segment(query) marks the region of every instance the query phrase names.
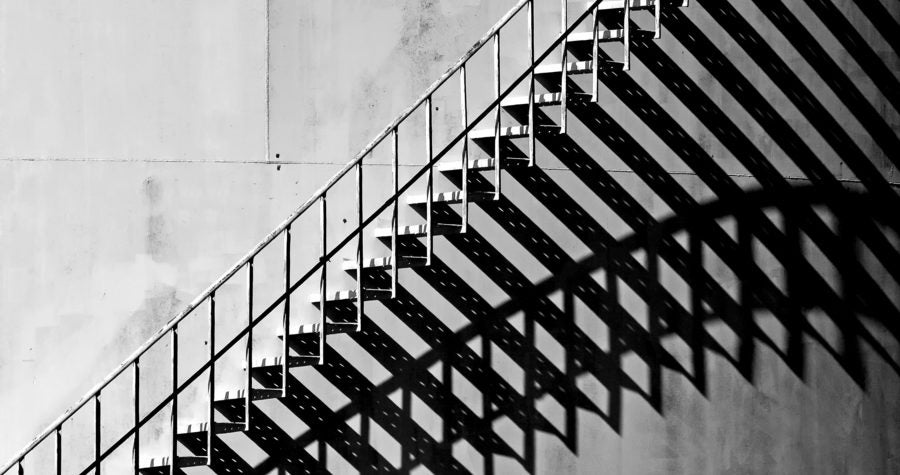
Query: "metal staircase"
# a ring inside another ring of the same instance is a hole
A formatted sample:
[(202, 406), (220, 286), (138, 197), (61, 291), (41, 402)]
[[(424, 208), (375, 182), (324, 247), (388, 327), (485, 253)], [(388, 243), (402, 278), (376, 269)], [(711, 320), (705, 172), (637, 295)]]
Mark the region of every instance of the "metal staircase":
[[(642, 33), (660, 39), (660, 9), (687, 6), (689, 0), (593, 0), (578, 3), (584, 9), (570, 22), (566, 0), (561, 1), (560, 35), (536, 58), (534, 39), (534, 0), (520, 0), (460, 59), (317, 192), (69, 410), (49, 426), (0, 470), (1, 475), (16, 467), (19, 475), (26, 473), (30, 454), (40, 444), (53, 438), (56, 473), (61, 474), (65, 425), (78, 410), (93, 410), (95, 432), (89, 436), (74, 434), (70, 437), (93, 437), (93, 462), (79, 473), (101, 473), (101, 462), (131, 438), (134, 474), (179, 474), (184, 467), (213, 464), (215, 434), (252, 430), (252, 401), (288, 397), (289, 368), (325, 364), (327, 336), (361, 331), (365, 301), (397, 298), (398, 269), (432, 264), (434, 236), (467, 232), (469, 203), (493, 201), (501, 197), (501, 169), (536, 165), (535, 142), (537, 135), (566, 133), (568, 77), (573, 74), (592, 74), (592, 101), (598, 101), (598, 71), (611, 67), (630, 68), (630, 40)], [(126, 372), (131, 372), (133, 392), (131, 428), (108, 447), (101, 448), (101, 399), (104, 389)], [(142, 356), (162, 339), (170, 340), (172, 385), (168, 397), (147, 412), (139, 399)], [(238, 272), (245, 280), (247, 304), (246, 326), (233, 338), (216, 350), (216, 293), (225, 283), (239, 280)], [(529, 66), (506, 89), (500, 90), (500, 34), (506, 23), (524, 11), (527, 23)], [(432, 96), (454, 76), (458, 77), (462, 123), (462, 130), (440, 151), (433, 153)], [(209, 331), (206, 363), (179, 384), (179, 324), (205, 305)], [(368, 216), (363, 216), (363, 160), (385, 142), (392, 150), (392, 195)], [(357, 227), (339, 242), (330, 243), (326, 231), (328, 193), (353, 169), (355, 173)], [(283, 246), (283, 289), (280, 295), (260, 313), (254, 313), (254, 259), (279, 238)], [(319, 261), (296, 280), (291, 279), (292, 224), (318, 206), (320, 251)], [(405, 184), (398, 183), (399, 133), (413, 111), (425, 110), (425, 163)], [(467, 64), (489, 41), (493, 47), (493, 101), (472, 120), (468, 117)], [(167, 406), (171, 411), (168, 453), (148, 460), (142, 458), (139, 433), (144, 425)], [(216, 363), (228, 350), (245, 341), (243, 387), (221, 391), (215, 384)], [(291, 295), (302, 283), (319, 276), (319, 291), (307, 299), (318, 308), (318, 323), (298, 325), (291, 321)], [(260, 356), (253, 349), (253, 328), (281, 307), (280, 354)], [(206, 412), (184, 426), (178, 410), (179, 394), (205, 374), (207, 381)], [(331, 259), (355, 241), (355, 257), (342, 262), (341, 269), (355, 277), (355, 289), (330, 289), (327, 274)], [(390, 226), (374, 228), (374, 237), (382, 241), (390, 251), (387, 255), (365, 256), (363, 250), (363, 233), (385, 210), (391, 214)], [(622, 42), (623, 61), (600, 61), (598, 49), (601, 42)], [(650, 10), (655, 17), (655, 28), (648, 31), (635, 29), (630, 21), (633, 10)], [(535, 107), (560, 107), (559, 124), (535, 124)], [(399, 223), (400, 198), (425, 217), (421, 223)], [(505, 155), (504, 143), (514, 139), (528, 141), (526, 158)], [(491, 178), (492, 189), (471, 189), (469, 173), (482, 173)], [(453, 190), (434, 190), (434, 169), (460, 186)], [(493, 152), (491, 158), (469, 159), (469, 143), (480, 143)], [(460, 206), (459, 222), (440, 222), (440, 207)], [(518, 117), (527, 117), (526, 124), (502, 125), (502, 111), (519, 111)], [(601, 30), (601, 15), (619, 19), (619, 29)], [(424, 254), (404, 255), (400, 250), (423, 247), (410, 245), (424, 238)], [(409, 194), (415, 182), (424, 176), (427, 184), (423, 194)], [(461, 155), (451, 161), (447, 155), (456, 144), (462, 144)], [(511, 94), (518, 84), (525, 84), (529, 93), (520, 97)], [(476, 129), (480, 122), (493, 116), (493, 128)], [(573, 52), (587, 50), (590, 59), (576, 60)], [(589, 31), (574, 31), (592, 17)], [(545, 62), (553, 53), (560, 54), (559, 62)], [(547, 92), (538, 93), (535, 86), (540, 83)]]

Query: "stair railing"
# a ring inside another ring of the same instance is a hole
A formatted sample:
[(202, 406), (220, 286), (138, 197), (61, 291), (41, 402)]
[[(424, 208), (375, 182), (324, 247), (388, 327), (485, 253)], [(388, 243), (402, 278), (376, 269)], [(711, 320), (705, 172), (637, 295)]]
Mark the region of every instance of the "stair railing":
[[(94, 472), (99, 475), (102, 461), (134, 435), (134, 474), (138, 473), (140, 452), (139, 429), (171, 403), (170, 473), (176, 473), (177, 443), (178, 395), (208, 369), (207, 448), (208, 464), (212, 461), (215, 362), (242, 339), (248, 337), (245, 358), (245, 418), (246, 429), (250, 428), (252, 329), (284, 302), (282, 362), (282, 391), (287, 391), (289, 316), (290, 294), (317, 272), (321, 270), (319, 341), (320, 363), (324, 362), (325, 337), (327, 332), (325, 315), (327, 262), (357, 237), (357, 305), (362, 309), (362, 230), (392, 205), (392, 294), (395, 295), (397, 282), (397, 209), (399, 197), (427, 172), (431, 185), (433, 168), (460, 140), (465, 140), (463, 159), (463, 177), (467, 175), (468, 136), (475, 126), (493, 111), (499, 116), (501, 102), (524, 80), (529, 79), (529, 163), (534, 164), (534, 70), (545, 59), (602, 3), (630, 3), (622, 0), (594, 0), (551, 44), (539, 57), (534, 58), (534, 0), (521, 0), (412, 104), (404, 110), (349, 162), (242, 258), (151, 337), (120, 365), (17, 454), (0, 471), (0, 475), (17, 466), (19, 475), (24, 475), (25, 457), (51, 434), (55, 434), (56, 472), (62, 474), (62, 425), (89, 402), (94, 402), (94, 460), (82, 473)], [(495, 85), (499, 84), (499, 35), (502, 28), (527, 5), (530, 66), (504, 90), (496, 89), (496, 98), (471, 122), (467, 116), (466, 63), (491, 39), (495, 46)], [(133, 427), (105, 450), (101, 452), (101, 392), (128, 368), (132, 368), (133, 386)], [(431, 153), (431, 100), (433, 95), (451, 76), (460, 71), (464, 129), (436, 154)], [(215, 292), (244, 268), (247, 273), (247, 325), (217, 351), (213, 345), (215, 322)], [(144, 416), (140, 417), (140, 358), (167, 334), (171, 339), (172, 392)], [(358, 220), (356, 228), (327, 252), (325, 228), (327, 192), (354, 167), (357, 174), (357, 200)], [(366, 219), (362, 219), (362, 161), (389, 135), (392, 139), (393, 194)], [(178, 385), (178, 324), (204, 303), (208, 304), (208, 319), (210, 344), (206, 362), (182, 383)], [(291, 225), (317, 202), (320, 206), (321, 238), (322, 253), (318, 262), (294, 283), (290, 283), (290, 255)], [(259, 315), (253, 317), (254, 258), (279, 236), (284, 236), (284, 291)], [(398, 186), (398, 127), (419, 107), (426, 104), (426, 140), (428, 161), (402, 186)], [(427, 189), (429, 258), (432, 251), (430, 244), (433, 237), (431, 215), (432, 190), (430, 185)], [(467, 206), (467, 183), (463, 179), (463, 207)], [(495, 148), (500, 138), (500, 127), (495, 127)], [(567, 64), (562, 62), (564, 92)], [(362, 310), (358, 310), (357, 325), (361, 325)], [(499, 172), (495, 178), (499, 187)], [(499, 163), (499, 153), (494, 160)]]

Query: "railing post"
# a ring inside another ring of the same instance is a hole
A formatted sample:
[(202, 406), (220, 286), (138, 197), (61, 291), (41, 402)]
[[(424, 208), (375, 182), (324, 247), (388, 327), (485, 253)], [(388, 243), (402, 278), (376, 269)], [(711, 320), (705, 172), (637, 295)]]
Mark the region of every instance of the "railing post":
[(466, 65), (467, 64), (463, 63), (460, 70), (461, 112), (461, 119), (464, 132), (461, 157), (462, 193), (461, 216), (462, 214), (461, 233), (467, 232), (468, 222), (468, 149), (469, 135), (467, 130), (469, 125), (468, 121), (467, 100), (467, 88)]
[(425, 137), (426, 145), (426, 158), (428, 165), (426, 193), (427, 232), (426, 241), (427, 252), (426, 265), (431, 265), (433, 252), (433, 227), (434, 222), (433, 217), (433, 168), (431, 162), (433, 158), (432, 137), (432, 97), (428, 96), (425, 103), (426, 133)]
[(495, 191), (494, 200), (499, 200), (501, 192), (501, 160), (502, 162), (501, 151), (500, 135), (501, 127), (501, 110), (500, 98), (501, 92), (500, 69), (500, 37), (498, 31), (493, 38), (494, 66), (494, 81), (495, 97), (497, 101), (495, 114), (494, 141), (494, 153)]
[(624, 51), (623, 70), (627, 71), (630, 70), (630, 26), (631, 0), (624, 0), (623, 35), (623, 44)]
[(391, 297), (395, 299), (397, 295), (398, 273), (398, 206), (399, 200), (398, 191), (399, 187), (398, 180), (398, 160), (399, 156), (398, 133), (398, 129), (395, 127), (392, 132), (392, 177), (394, 202), (392, 215), (391, 260)]
[(208, 357), (209, 363), (208, 398), (207, 417), (208, 421), (207, 434), (207, 461), (206, 465), (211, 467), (213, 463), (213, 447), (215, 416), (214, 409), (215, 379), (215, 292), (212, 292), (209, 297), (209, 312)]
[(561, 112), (560, 121), (560, 134), (566, 133), (567, 125), (567, 81), (568, 77), (567, 50), (567, 36), (565, 33), (567, 29), (567, 6), (568, 0), (561, 0), (561, 18), (560, 16), (561, 33), (563, 36), (561, 44), (562, 55), (561, 66), (561, 77), (560, 108)]
[(362, 331), (362, 322), (364, 310), (363, 307), (363, 266), (364, 255), (363, 242), (363, 176), (362, 159), (357, 164), (356, 170), (357, 198), (357, 216), (358, 220), (357, 231), (358, 233), (357, 240), (357, 324), (356, 331)]
[(100, 392), (98, 391), (95, 395), (94, 399), (95, 403), (94, 405), (95, 409), (95, 429), (94, 452), (94, 458), (95, 462), (94, 473), (97, 475), (101, 474), (101, 412)]
[(252, 373), (253, 339), (253, 296), (254, 274), (254, 261), (251, 257), (247, 264), (247, 316), (248, 332), (245, 359), (245, 366), (246, 370), (245, 379), (245, 403), (244, 407), (245, 413), (245, 431), (251, 430), (251, 424), (250, 417), (251, 411)]
[(287, 392), (289, 348), (290, 312), (290, 303), (291, 297), (290, 293), (291, 253), (291, 225), (289, 224), (285, 229), (284, 233), (285, 237), (284, 246), (284, 309), (282, 325), (282, 332), (283, 336), (282, 343), (282, 397), (287, 397)]
[(55, 448), (56, 450), (55, 462), (56, 470), (57, 475), (62, 475), (62, 443), (61, 426), (57, 427), (55, 432), (56, 438)]
[(172, 408), (170, 424), (171, 433), (169, 450), (170, 452), (170, 460), (169, 471), (170, 475), (176, 475), (177, 470), (176, 466), (177, 458), (177, 435), (178, 413), (178, 327), (176, 323), (171, 330), (172, 337), (171, 360), (172, 390)]
[(535, 109), (535, 94), (536, 92), (534, 71), (535, 67), (534, 40), (534, 0), (529, 0), (527, 7), (527, 28), (529, 60), (530, 69), (529, 74), (529, 90), (528, 94), (529, 98), (528, 107), (528, 126), (529, 134), (528, 138), (529, 160), (529, 166), (535, 166), (535, 125), (534, 121)]
[[(326, 209), (326, 195), (324, 192), (320, 198), (320, 220), (321, 242), (321, 256), (320, 260), (321, 264), (320, 297), (320, 312), (319, 343), (320, 349), (319, 360), (319, 364), (324, 364), (325, 360), (326, 331), (327, 277), (327, 260)], [(285, 382), (287, 381), (285, 376)]]
[(591, 100), (596, 103), (599, 103), (599, 56), (598, 52), (599, 48), (599, 3), (594, 9), (592, 16), (593, 20), (592, 37), (592, 95)]
[(133, 455), (133, 475), (138, 475), (140, 460), (140, 378), (139, 359), (136, 359), (132, 365), (133, 373), (133, 416), (134, 432)]
[(18, 475), (24, 475), (23, 460), (25, 459), (23, 458), (18, 460)]
[(655, 30), (654, 39), (661, 39), (661, 10), (662, 0), (654, 0), (655, 14)]

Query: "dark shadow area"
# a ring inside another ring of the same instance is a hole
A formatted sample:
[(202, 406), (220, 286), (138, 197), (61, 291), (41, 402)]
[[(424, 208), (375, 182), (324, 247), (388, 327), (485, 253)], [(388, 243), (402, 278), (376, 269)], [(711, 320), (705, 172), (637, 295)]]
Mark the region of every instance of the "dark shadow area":
[[(620, 160), (670, 212), (660, 218), (598, 162), (595, 151), (569, 135), (558, 134), (547, 110), (536, 110), (537, 142), (631, 230), (616, 236), (546, 169), (522, 166), (526, 153), (515, 140), (503, 140), (504, 179), (513, 179), (528, 196), (479, 202), (479, 211), (509, 239), (498, 239), (471, 222), (467, 233), (439, 236), (508, 299), (492, 305), (483, 288), (450, 257), (436, 254), (430, 265), (405, 270), (443, 299), (436, 304), (400, 283), (396, 298), (366, 304), (385, 309), (429, 348), (423, 354), (412, 354), (406, 343), (365, 314), (361, 331), (346, 335), (391, 376), (378, 383), (329, 346), (325, 364), (314, 369), (350, 402), (337, 408), (291, 375), (289, 396), (280, 403), (309, 428), (294, 438), (255, 406), (248, 438), (268, 455), (257, 467), (229, 461), (238, 456), (223, 443), (216, 473), (326, 473), (330, 449), (361, 473), (408, 473), (421, 466), (434, 473), (471, 473), (473, 460), (461, 458), (455, 450), (462, 441), (478, 453), (483, 474), (499, 473), (495, 457), (506, 457), (530, 473), (537, 471), (537, 433), (552, 436), (574, 455), (590, 449), (579, 442), (579, 413), (595, 415), (621, 436), (625, 393), (634, 394), (665, 418), (665, 372), (685, 378), (702, 397), (709, 397), (710, 358), (726, 361), (750, 385), (757, 385), (762, 351), (775, 355), (801, 381), (807, 381), (813, 345), (823, 350), (861, 390), (873, 390), (866, 355), (873, 352), (900, 377), (900, 361), (884, 346), (884, 335), (900, 341), (900, 316), (896, 296), (900, 275), (898, 199), (894, 186), (804, 81), (729, 2), (695, 1), (746, 52), (860, 181), (854, 189), (841, 182), (765, 94), (682, 10), (664, 8), (662, 24), (802, 172), (809, 185), (794, 186), (746, 131), (648, 35), (635, 35), (632, 54), (759, 183), (752, 191), (742, 187), (686, 128), (631, 75), (604, 53), (598, 81), (716, 197), (702, 203), (660, 163), (657, 156), (573, 79), (568, 83), (569, 115)], [(754, 2), (772, 26), (782, 33), (896, 166), (900, 140), (891, 125), (783, 3)], [(804, 1), (893, 107), (900, 106), (899, 83), (886, 64), (835, 6), (824, 0)], [(856, 6), (893, 48), (900, 45), (897, 23), (880, 3), (855, 0)], [(547, 212), (590, 253), (575, 258), (534, 216), (535, 205)], [(551, 278), (530, 279), (508, 251), (513, 246), (538, 262)], [(462, 220), (456, 205), (435, 204), (435, 223), (456, 225)], [(401, 239), (397, 256), (422, 259), (427, 249), (418, 239)], [(365, 288), (389, 289), (389, 274), (382, 269), (365, 271)], [(353, 321), (356, 305), (344, 303), (326, 309), (332, 322)], [(608, 395), (602, 402), (577, 386), (582, 376), (591, 376)], [(605, 331), (605, 340), (592, 336), (576, 318), (577, 307)], [(467, 322), (454, 330), (438, 316), (445, 302)], [(521, 370), (521, 385), (494, 363), (501, 352)], [(471, 173), (470, 191), (492, 191), (491, 174)], [(539, 334), (546, 335), (564, 350), (561, 362), (541, 350)], [(564, 413), (560, 424), (538, 407), (544, 397), (555, 401)], [(400, 453), (381, 453), (373, 425), (388, 435)], [(439, 420), (439, 430), (418, 417), (413, 408), (419, 402)], [(216, 408), (230, 421), (242, 421), (243, 405)], [(459, 396), (460, 378), (478, 393), (478, 405)], [(308, 340), (289, 342), (298, 354), (314, 354), (316, 348)], [(256, 381), (264, 387), (278, 387), (280, 374), (260, 374)], [(501, 421), (514, 425), (522, 440), (513, 440), (496, 428)], [(507, 116), (520, 124), (528, 123), (525, 108), (508, 108)], [(666, 349), (663, 340), (683, 342), (688, 358)], [(604, 29), (621, 27), (621, 16), (600, 15)], [(623, 361), (636, 358), (648, 371), (633, 375)], [(775, 336), (759, 323), (763, 317), (777, 323), (784, 333)], [(544, 90), (559, 91), (559, 79), (542, 77)], [(735, 338), (728, 342), (708, 329), (718, 324)], [(686, 298), (666, 283), (675, 277), (685, 284)], [(590, 52), (576, 49), (571, 54), (577, 60), (590, 60)], [(204, 450), (201, 439), (184, 441), (185, 447)], [(492, 155), (493, 140), (475, 142)], [(459, 175), (448, 174), (449, 181), (461, 186)], [(880, 269), (874, 269), (868, 255), (876, 257)], [(835, 330), (823, 332), (822, 320)]]
[[(368, 318), (362, 332), (351, 337), (393, 375), (377, 386), (334, 351), (328, 353), (328, 364), (316, 369), (351, 402), (335, 411), (293, 379), (290, 398), (281, 402), (311, 428), (297, 439), (273, 436), (273, 428), (257, 441), (272, 458), (254, 469), (259, 474), (280, 466), (290, 473), (302, 473), (309, 465), (288, 465), (281, 457), (303, 454), (310, 444), (328, 444), (361, 473), (406, 472), (421, 464), (435, 473), (468, 473), (466, 466), (453, 457), (453, 443), (464, 439), (484, 457), (484, 472), (493, 473), (492, 455), (508, 456), (530, 472), (535, 468), (534, 432), (551, 433), (577, 454), (578, 408), (598, 414), (615, 430), (621, 430), (621, 391), (635, 391), (662, 413), (660, 367), (683, 373), (703, 393), (705, 381), (704, 352), (708, 350), (730, 362), (751, 380), (755, 369), (754, 344), (767, 344), (803, 379), (806, 337), (826, 350), (860, 386), (867, 383), (860, 353), (863, 344), (877, 351), (900, 377), (900, 368), (861, 322), (862, 317), (890, 327), (893, 320), (859, 296), (874, 293), (857, 274), (854, 227), (840, 224), (865, 219), (897, 230), (897, 220), (875, 208), (870, 195), (846, 191), (837, 197), (810, 186), (777, 193), (762, 191), (744, 193), (738, 202), (722, 200), (696, 205), (692, 211), (653, 224), (620, 240), (610, 237), (539, 168), (517, 170), (513, 175), (571, 231), (591, 244), (594, 254), (576, 261), (570, 258), (517, 207), (505, 199), (480, 207), (554, 274), (552, 278), (532, 283), (498, 249), (475, 229), (447, 240), (511, 298), (500, 306), (490, 306), (470, 284), (436, 256), (431, 266), (416, 268), (416, 274), (471, 321), (459, 331), (451, 331), (423, 304), (401, 286), (397, 299), (384, 301), (384, 305), (432, 348), (417, 358)], [(844, 254), (834, 263), (841, 282), (839, 292), (814, 286), (813, 270), (798, 247), (800, 236), (809, 236), (810, 228), (789, 225), (778, 234), (795, 252), (788, 253), (786, 291), (777, 289), (757, 265), (751, 239), (759, 239), (757, 212), (770, 209), (786, 214), (802, 208), (825, 208), (838, 218), (834, 238), (845, 244)], [(703, 248), (722, 246), (706, 239), (724, 218), (735, 219), (739, 231), (730, 256), (721, 256), (741, 283), (736, 302), (705, 269)], [(603, 351), (573, 322), (573, 299), (581, 301), (610, 328), (608, 347)], [(684, 308), (659, 282), (659, 262), (664, 262), (691, 284), (691, 308)], [(402, 449), (399, 467), (392, 465), (372, 449), (367, 420), (378, 423)], [(505, 352), (525, 372), (525, 390), (516, 390), (489, 364), (491, 348)], [(535, 346), (534, 333), (539, 326), (566, 348), (564, 371), (552, 363)], [(441, 418), (442, 437), (431, 436), (412, 416), (409, 401), (414, 395)], [(479, 392), (484, 402), (480, 415), (454, 395), (451, 368), (467, 379)], [(599, 407), (573, 384), (576, 376), (591, 373), (610, 393), (606, 407)], [(804, 317), (814, 309), (824, 311), (840, 331), (840, 344), (834, 348)], [(754, 311), (761, 309), (771, 312), (787, 329), (786, 341), (773, 341), (754, 324)], [(566, 410), (564, 430), (558, 430), (535, 408), (535, 400), (548, 394)], [(704, 329), (705, 322), (724, 321), (740, 339), (735, 356)], [(675, 336), (691, 347), (693, 368), (684, 368), (660, 346), (660, 339)], [(491, 422), (506, 417), (523, 432), (522, 451), (518, 452), (493, 430)], [(636, 355), (651, 369), (646, 392), (622, 367), (621, 360), (626, 354)], [(619, 285), (626, 285), (647, 304), (648, 316), (629, 314), (619, 300)], [(403, 243), (409, 255), (424, 250), (422, 244), (412, 241)], [(524, 314), (524, 328), (515, 328), (508, 318)], [(359, 433), (346, 425), (353, 416), (360, 416)], [(673, 238), (678, 232), (687, 234), (687, 247)], [(550, 300), (552, 293), (562, 291), (562, 306)], [(441, 378), (428, 370), (440, 361)], [(467, 344), (480, 337), (480, 352)], [(452, 220), (453, 210), (435, 210)], [(602, 283), (591, 275), (603, 269)], [(634, 258), (635, 251), (643, 251), (644, 261)], [(633, 221), (649, 220), (639, 212)], [(400, 392), (400, 404), (389, 397)], [(387, 278), (372, 272), (371, 280)]]

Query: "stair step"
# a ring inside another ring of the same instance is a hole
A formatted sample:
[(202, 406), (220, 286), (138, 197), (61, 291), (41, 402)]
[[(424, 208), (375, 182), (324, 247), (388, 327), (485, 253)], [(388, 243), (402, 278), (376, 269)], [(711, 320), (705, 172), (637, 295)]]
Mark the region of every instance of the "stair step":
[[(598, 10), (620, 10), (625, 8), (625, 0), (604, 0), (598, 4)], [(655, 0), (631, 0), (630, 3), (632, 9), (645, 9), (655, 7)], [(593, 2), (587, 1), (585, 4), (585, 8), (590, 8)]]
[[(392, 268), (392, 256), (383, 256), (385, 257), (368, 258), (364, 260), (362, 267), (364, 270), (377, 269), (382, 269), (386, 270)], [(398, 257), (398, 268), (408, 268), (417, 267), (425, 265), (425, 258), (407, 257)], [(353, 274), (357, 269), (356, 261), (347, 259), (342, 262), (342, 269)]]
[[(592, 72), (592, 60), (586, 60), (584, 61), (567, 62), (567, 71), (571, 74), (583, 74)], [(535, 75), (560, 74), (562, 71), (561, 63), (550, 63), (538, 65), (535, 69)]]
[[(581, 31), (579, 32), (574, 32), (570, 34), (567, 40), (569, 45), (578, 45), (579, 43), (588, 42), (588, 43), (593, 41), (593, 31)], [(612, 30), (604, 30), (598, 31), (598, 41), (614, 41), (624, 39), (624, 29), (614, 29)]]
[[(493, 170), (495, 165), (495, 159), (491, 158), (468, 160), (468, 171), (475, 171)], [(462, 161), (456, 161), (443, 163), (438, 166), (438, 171), (445, 173), (449, 173), (454, 172), (458, 173), (462, 171)], [(510, 166), (523, 166), (528, 164), (528, 159), (504, 158), (500, 168), (506, 168)]]
[[(321, 323), (313, 323), (311, 324), (304, 324), (299, 326), (295, 329), (290, 329), (289, 337), (293, 339), (313, 336), (317, 338), (320, 332)], [(330, 335), (333, 334), (348, 333), (356, 331), (357, 325), (355, 322), (328, 322), (326, 325), (326, 334)], [(277, 336), (279, 339), (283, 338), (282, 332), (278, 332)]]
[[(462, 191), (443, 192), (434, 194), (432, 203), (453, 204), (462, 202)], [(493, 199), (495, 192), (477, 192), (469, 191), (468, 201), (473, 202), (488, 200)], [(412, 195), (407, 198), (407, 205), (427, 205), (427, 194), (421, 194), (419, 195)]]
[[(559, 105), (561, 102), (561, 94), (557, 92), (553, 93), (545, 93), (534, 95), (534, 103), (536, 106), (545, 105)], [(500, 102), (503, 107), (515, 107), (528, 106), (529, 102), (529, 95), (521, 95), (519, 96), (509, 96)]]
[[(530, 128), (526, 125), (501, 127), (499, 132), (501, 137), (506, 138), (519, 138), (528, 137)], [(478, 140), (493, 139), (495, 135), (495, 131), (492, 126), (491, 128), (477, 129), (472, 131), (469, 136), (471, 140)], [(545, 135), (551, 133), (556, 133), (560, 130), (558, 126), (538, 126), (535, 131), (537, 135)]]
[[(139, 469), (139, 473), (144, 474), (156, 474), (169, 473), (162, 470), (168, 470), (170, 466), (170, 457), (162, 457), (160, 458), (152, 458)], [(179, 468), (205, 465), (207, 462), (207, 456), (178, 456), (176, 459), (175, 466)]]
[[(412, 225), (398, 226), (398, 237), (404, 236), (407, 237), (425, 237), (427, 234), (427, 224), (419, 224), (417, 225)], [(459, 233), (461, 229), (460, 225), (434, 224), (433, 235), (442, 235)], [(391, 227), (384, 227), (374, 229), (374, 237), (381, 239), (389, 239), (393, 236)]]
[[(178, 430), (178, 435), (181, 436), (202, 433), (206, 433), (209, 425), (208, 421), (198, 423), (190, 423), (183, 426)], [(224, 422), (215, 422), (213, 433), (216, 434), (238, 432), (244, 430), (244, 424)]]
[[(280, 369), (283, 365), (283, 356), (263, 357), (253, 363), (253, 372), (266, 372), (275, 369)], [(318, 363), (320, 357), (316, 356), (289, 356), (288, 363), (289, 368), (314, 365)]]
[[(251, 388), (250, 399), (253, 401), (280, 398), (282, 394), (282, 390), (259, 388)], [(245, 400), (246, 389), (240, 389), (236, 390), (228, 390), (216, 397), (216, 404), (220, 403), (225, 404)]]
[[(356, 290), (338, 290), (340, 291), (329, 292), (326, 296), (326, 302), (356, 301), (357, 295)], [(390, 290), (372, 289), (363, 289), (363, 300), (377, 300), (390, 297)], [(321, 300), (321, 296), (318, 292), (310, 295), (308, 299), (311, 304), (319, 304)]]

